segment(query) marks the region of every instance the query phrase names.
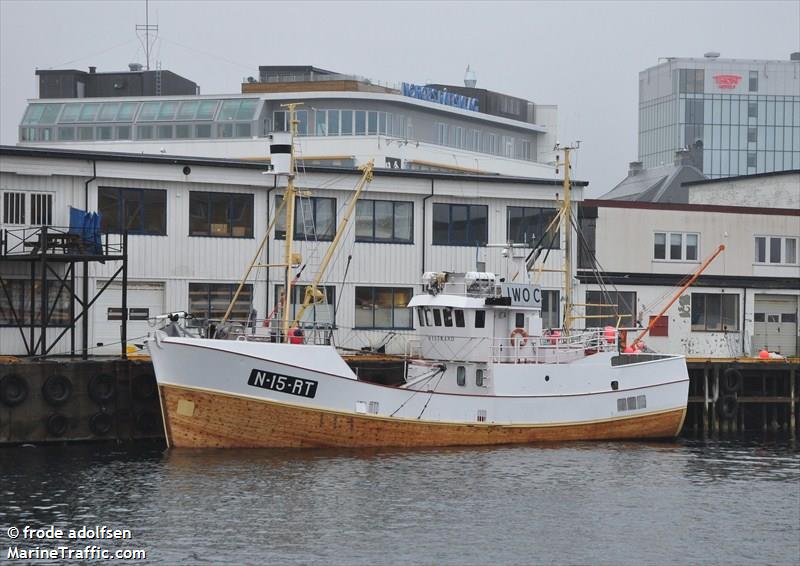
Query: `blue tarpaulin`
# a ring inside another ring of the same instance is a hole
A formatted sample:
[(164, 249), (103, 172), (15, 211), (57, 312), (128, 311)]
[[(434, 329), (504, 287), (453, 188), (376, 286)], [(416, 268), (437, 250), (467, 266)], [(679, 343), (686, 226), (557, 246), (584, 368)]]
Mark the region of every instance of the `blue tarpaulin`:
[(70, 206), (69, 214), (70, 212), (69, 233), (79, 235), (83, 242), (81, 248), (92, 254), (102, 255), (102, 249), (100, 229), (100, 214), (96, 212), (89, 212), (79, 209)]

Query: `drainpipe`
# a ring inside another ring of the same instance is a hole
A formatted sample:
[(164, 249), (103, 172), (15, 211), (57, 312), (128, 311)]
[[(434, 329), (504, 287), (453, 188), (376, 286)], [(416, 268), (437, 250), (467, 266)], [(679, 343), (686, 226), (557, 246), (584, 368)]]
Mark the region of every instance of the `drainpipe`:
[(743, 299), (741, 319), (741, 351), (743, 356), (745, 354), (746, 330), (745, 326), (746, 322), (746, 316), (745, 316), (747, 304), (747, 287), (743, 287)]
[(431, 178), (431, 190), (430, 195), (423, 198), (422, 205), (422, 224), (423, 228), (422, 241), (422, 273), (426, 272), (425, 271), (426, 243), (427, 224), (426, 223), (426, 203), (428, 199), (434, 196), (434, 180), (435, 179)]
[(96, 172), (96, 160), (92, 160), (93, 168), (93, 176), (89, 179), (85, 181), (84, 198), (84, 210), (88, 212), (89, 206), (89, 191), (88, 187), (91, 182), (95, 181), (97, 177)]

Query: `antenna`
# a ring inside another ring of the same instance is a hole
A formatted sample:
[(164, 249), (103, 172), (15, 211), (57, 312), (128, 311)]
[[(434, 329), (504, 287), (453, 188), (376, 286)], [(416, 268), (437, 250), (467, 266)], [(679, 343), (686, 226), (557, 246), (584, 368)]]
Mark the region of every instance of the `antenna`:
[[(137, 33), (137, 36), (144, 47), (146, 60), (146, 70), (150, 71), (150, 51), (156, 40), (158, 35), (158, 25), (154, 24), (154, 25), (149, 24), (149, 0), (145, 0), (146, 10), (146, 22), (144, 25), (140, 24), (136, 24), (135, 28)], [(144, 32), (144, 41), (139, 34), (139, 32)], [(150, 36), (151, 32), (154, 34), (151, 43)]]

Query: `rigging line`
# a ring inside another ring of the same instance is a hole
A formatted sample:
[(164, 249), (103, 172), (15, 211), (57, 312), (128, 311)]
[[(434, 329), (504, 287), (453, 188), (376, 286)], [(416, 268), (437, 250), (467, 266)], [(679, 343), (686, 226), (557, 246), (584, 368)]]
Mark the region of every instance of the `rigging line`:
[[(344, 291), (344, 287), (347, 277), (352, 259), (352, 253), (348, 257), (346, 266), (345, 271), (341, 285), (342, 285), (342, 291)], [(338, 300), (335, 305), (334, 310), (333, 316), (335, 321), (344, 292), (342, 292), (338, 298)]]
[(434, 393), (441, 381), (445, 373), (444, 367), (440, 368), (441, 375), (440, 373), (439, 379), (433, 389), (429, 391), (429, 395), (428, 399), (416, 419), (420, 420), (430, 401)]
[[(50, 71), (51, 70), (58, 67), (63, 67), (82, 60), (101, 55), (118, 48), (129, 44), (138, 41), (137, 39), (132, 39), (113, 46), (101, 51), (83, 56), (73, 60), (62, 63), (58, 65), (49, 67)], [(138, 54), (138, 47), (137, 52)]]
[[(397, 412), (403, 408), (413, 397), (422, 392), (421, 390), (413, 390), (413, 394), (406, 399), (399, 407), (388, 416), (395, 416)], [(429, 380), (436, 376), (440, 372), (444, 372), (444, 366), (438, 366), (435, 370), (431, 370), (431, 375), (424, 378), (425, 381)]]
[(188, 46), (167, 38), (161, 34), (160, 39), (166, 42), (182, 48), (209, 56), (243, 68), (248, 69), (248, 71), (252, 71), (252, 69), (257, 67), (258, 65), (246, 64), (228, 59), (217, 54), (193, 47)]

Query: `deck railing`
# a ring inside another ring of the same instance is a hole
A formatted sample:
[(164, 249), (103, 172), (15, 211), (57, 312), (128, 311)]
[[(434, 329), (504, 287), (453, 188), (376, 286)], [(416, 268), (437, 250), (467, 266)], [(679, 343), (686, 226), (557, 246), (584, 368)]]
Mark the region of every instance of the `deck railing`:
[(512, 338), (494, 339), (492, 347), (492, 361), (497, 363), (568, 363), (589, 355), (599, 352), (617, 351), (617, 333), (610, 333), (603, 329), (593, 329), (565, 334), (552, 334), (541, 336), (517, 336)]

